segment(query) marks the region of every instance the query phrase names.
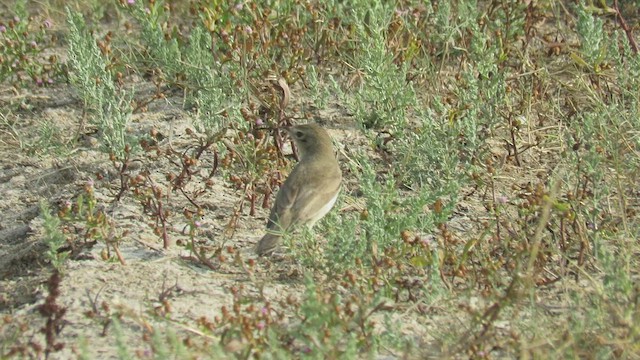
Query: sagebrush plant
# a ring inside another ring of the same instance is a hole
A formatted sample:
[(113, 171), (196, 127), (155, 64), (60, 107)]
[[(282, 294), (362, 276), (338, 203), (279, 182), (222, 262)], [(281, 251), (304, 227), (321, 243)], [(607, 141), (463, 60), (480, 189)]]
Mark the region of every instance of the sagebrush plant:
[(393, 8), (377, 1), (373, 7), (362, 5), (354, 10), (356, 14), (356, 34), (362, 41), (361, 47), (353, 54), (352, 65), (356, 72), (353, 80), (355, 92), (353, 96), (346, 97), (345, 101), (358, 120), (365, 128), (384, 129), (396, 131), (404, 126), (407, 122), (406, 116), (409, 112), (409, 108), (416, 105), (416, 95), (411, 82), (407, 80), (407, 64), (394, 64), (394, 54), (387, 46), (386, 32), (390, 22)]
[(71, 69), (70, 80), (83, 100), (85, 109), (90, 113), (94, 125), (97, 126), (104, 142), (103, 146), (106, 152), (112, 154), (119, 159), (124, 158), (126, 146), (135, 149), (139, 146), (133, 135), (127, 132), (132, 111), (131, 106), (131, 94), (116, 84), (115, 76), (109, 70), (110, 60), (97, 45), (95, 39), (88, 30), (82, 15), (67, 8), (67, 23), (69, 27), (68, 64)]
[[(418, 193), (431, 196), (430, 205), (441, 197), (450, 199), (454, 203), (460, 188), (470, 181), (471, 175), (475, 168), (472, 157), (465, 155), (469, 148), (468, 144), (460, 142), (460, 134), (456, 126), (451, 123), (448, 117), (442, 117), (429, 110), (422, 110), (416, 113), (416, 117), (419, 121), (418, 125), (412, 126), (398, 133), (397, 138), (388, 142), (384, 149), (393, 155), (393, 170), (391, 174), (406, 189), (410, 189)], [(446, 106), (443, 110), (448, 113)], [(470, 117), (468, 121), (475, 121)], [(447, 217), (446, 213), (443, 218)]]
[(233, 69), (228, 66), (223, 66), (214, 59), (213, 53), (210, 48), (213, 40), (210, 34), (201, 27), (195, 27), (189, 37), (189, 43), (184, 53), (184, 61), (186, 65), (184, 69), (188, 87), (187, 101), (194, 106), (196, 111), (194, 124), (195, 130), (210, 136), (226, 129), (231, 124), (235, 124), (241, 130), (245, 130), (249, 127), (243, 123), (239, 113), (241, 100), (241, 93), (235, 89), (232, 83), (232, 79), (224, 75)]
[(145, 48), (144, 61), (148, 62), (148, 69), (160, 69), (162, 72), (161, 76), (163, 80), (172, 84), (176, 84), (184, 73), (180, 45), (171, 28), (168, 19), (171, 7), (166, 7), (163, 1), (150, 1), (147, 6), (144, 1), (135, 1), (130, 3), (121, 1), (121, 7), (129, 12), (142, 28), (140, 35), (140, 39), (145, 43)]
[(68, 154), (70, 147), (69, 139), (60, 126), (49, 119), (44, 119), (39, 127), (38, 136), (25, 144), (25, 150), (31, 154), (42, 154), (46, 152), (51, 152), (63, 155)]
[(111, 322), (114, 334), (118, 356), (122, 359), (127, 359), (132, 358), (132, 351), (130, 350), (125, 337), (123, 333), (122, 326), (120, 319), (114, 317)]
[(322, 74), (320, 70), (316, 66), (310, 65), (307, 69), (307, 77), (306, 82), (309, 87), (311, 92), (309, 95), (311, 99), (313, 106), (321, 109), (327, 107), (332, 96), (330, 84), (326, 83), (331, 81), (330, 76), (325, 79), (321, 79)]
[(577, 33), (580, 38), (580, 52), (586, 65), (590, 67), (592, 71), (599, 71), (600, 67), (606, 58), (609, 57), (608, 50), (606, 34), (603, 28), (604, 24), (603, 20), (595, 16), (585, 8), (583, 4), (576, 4), (576, 10), (578, 17), (576, 28)]

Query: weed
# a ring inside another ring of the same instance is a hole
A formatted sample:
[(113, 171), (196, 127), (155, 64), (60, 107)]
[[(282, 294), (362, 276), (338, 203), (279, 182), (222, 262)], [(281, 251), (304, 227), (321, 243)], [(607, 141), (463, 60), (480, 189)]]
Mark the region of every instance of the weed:
[(56, 41), (55, 36), (49, 32), (52, 25), (52, 20), (31, 16), (27, 9), (27, 1), (22, 0), (16, 2), (12, 10), (12, 18), (4, 21), (0, 20), (0, 82), (10, 81), (16, 89), (30, 85), (39, 87), (50, 86), (65, 79), (64, 73), (57, 55), (47, 55), (52, 45)]
[(46, 325), (40, 330), (45, 334), (46, 346), (44, 350), (46, 358), (52, 353), (60, 351), (66, 345), (63, 343), (58, 341), (57, 339), (64, 327), (66, 322), (64, 319), (67, 309), (57, 304), (56, 301), (60, 294), (60, 289), (61, 276), (58, 271), (54, 271), (47, 284), (49, 293), (45, 300), (44, 304), (39, 306), (39, 312), (46, 320)]
[[(271, 354), (296, 354), (300, 356), (316, 358), (337, 357), (345, 357), (352, 358), (358, 355), (373, 354), (378, 353), (380, 346), (379, 338), (373, 333), (377, 322), (372, 318), (387, 307), (385, 302), (369, 293), (357, 295), (353, 293), (344, 297), (316, 284), (308, 275), (305, 279), (305, 293), (299, 301), (292, 295), (283, 303), (277, 305), (267, 302), (259, 306), (252, 303), (246, 307), (242, 286), (230, 289), (234, 295), (234, 302), (231, 309), (223, 307), (221, 316), (216, 318), (213, 323), (205, 319), (199, 319), (201, 325), (220, 334), (221, 346), (225, 348), (235, 347), (237, 356), (246, 356), (252, 353), (260, 355)], [(294, 315), (293, 319), (283, 318), (281, 310)]]
[(61, 231), (61, 220), (50, 212), (50, 209), (47, 203), (43, 201), (40, 204), (40, 211), (44, 220), (44, 241), (48, 246), (47, 256), (56, 270), (60, 271), (69, 254), (69, 251), (64, 251), (60, 250), (67, 244), (66, 238)]
[(119, 250), (119, 243), (123, 236), (127, 234), (126, 230), (120, 231), (116, 229), (114, 220), (106, 214), (103, 206), (99, 204), (94, 195), (94, 184), (93, 180), (88, 180), (83, 189), (84, 193), (77, 196), (75, 202), (68, 201), (64, 201), (57, 214), (57, 220), (50, 220), (59, 226), (58, 232), (66, 234), (66, 244), (65, 249), (69, 249), (69, 256), (72, 258), (81, 253), (83, 249), (92, 247), (101, 240), (105, 246), (102, 252), (102, 259), (107, 260), (111, 259), (114, 254), (116, 259), (124, 265), (125, 261)]
[(63, 276), (55, 269), (47, 282), (47, 287), (48, 293), (44, 303), (37, 306), (37, 311), (45, 321), (44, 326), (38, 329), (38, 333), (44, 334), (45, 345), (43, 346), (30, 327), (29, 322), (22, 322), (16, 318), (9, 316), (4, 317), (0, 333), (3, 335), (0, 344), (0, 354), (3, 358), (20, 357), (43, 357), (47, 358), (52, 354), (60, 351), (67, 345), (59, 338), (64, 328), (69, 323), (64, 319), (67, 309), (59, 305), (58, 302), (60, 295), (60, 284)]

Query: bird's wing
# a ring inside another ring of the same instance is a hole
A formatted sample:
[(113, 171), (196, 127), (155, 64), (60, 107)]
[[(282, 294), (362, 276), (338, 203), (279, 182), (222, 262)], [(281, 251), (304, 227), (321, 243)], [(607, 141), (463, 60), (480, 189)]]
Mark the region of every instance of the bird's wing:
[[(292, 220), (292, 224), (307, 224), (311, 226), (320, 218), (326, 214), (333, 205), (340, 186), (340, 181), (331, 181), (330, 179), (324, 178), (322, 182), (322, 186), (310, 187), (306, 187), (306, 190), (300, 191), (294, 205), (292, 212), (298, 215), (295, 219)], [(328, 208), (323, 211), (326, 206)]]
[[(312, 171), (303, 166), (297, 166), (291, 173), (279, 191), (276, 198), (276, 202), (270, 214), (268, 228), (275, 230), (286, 230), (291, 226), (297, 223), (305, 223), (316, 215), (335, 195), (339, 191), (340, 180), (334, 181), (327, 181), (327, 176), (309, 176)], [(291, 184), (297, 184), (303, 186), (294, 186)]]
[(285, 181), (285, 182), (280, 188), (277, 194), (275, 203), (271, 210), (267, 227), (268, 229), (280, 231), (284, 231), (292, 224), (291, 213), (292, 209), (297, 197), (299, 189), (291, 185), (297, 182), (296, 178), (300, 176), (300, 172), (297, 166), (290, 174)]

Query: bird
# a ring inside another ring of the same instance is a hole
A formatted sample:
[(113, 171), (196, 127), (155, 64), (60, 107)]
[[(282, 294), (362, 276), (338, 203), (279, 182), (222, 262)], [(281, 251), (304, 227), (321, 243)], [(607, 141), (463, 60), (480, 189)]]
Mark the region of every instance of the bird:
[(256, 245), (256, 253), (260, 256), (271, 254), (277, 247), (283, 233), (295, 227), (302, 226), (311, 227), (331, 210), (337, 200), (341, 185), (342, 175), (338, 162), (334, 153), (331, 137), (321, 126), (313, 123), (296, 125), (286, 128), (286, 130), (298, 149), (300, 159), (277, 193), (275, 202), (271, 210), (267, 224), (267, 232)]

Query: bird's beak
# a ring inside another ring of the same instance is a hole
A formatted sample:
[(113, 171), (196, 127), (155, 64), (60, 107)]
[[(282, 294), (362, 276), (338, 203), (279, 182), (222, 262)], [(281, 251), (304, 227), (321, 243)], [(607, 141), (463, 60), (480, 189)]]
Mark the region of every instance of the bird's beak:
[(283, 130), (284, 130), (284, 131), (287, 135), (287, 136), (291, 137), (291, 131), (293, 130), (293, 126), (285, 126), (280, 128)]

